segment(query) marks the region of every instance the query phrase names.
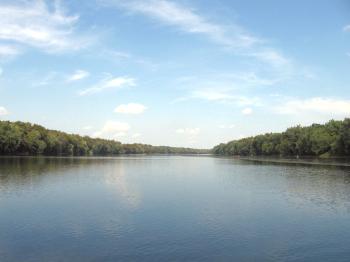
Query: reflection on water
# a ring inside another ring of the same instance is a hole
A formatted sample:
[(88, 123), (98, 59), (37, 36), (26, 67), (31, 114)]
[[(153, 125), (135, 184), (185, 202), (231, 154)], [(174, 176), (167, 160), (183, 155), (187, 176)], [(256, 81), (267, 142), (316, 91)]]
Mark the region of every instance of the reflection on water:
[(350, 238), (350, 168), (259, 163), (223, 158), (167, 156), (144, 157), (92, 158), (0, 158), (0, 261), (109, 261), (162, 260), (279, 261), (348, 261)]
[(135, 189), (135, 185), (128, 183), (128, 182), (124, 168), (125, 167), (121, 164), (117, 165), (112, 165), (109, 169), (104, 172), (104, 180), (107, 186), (111, 188), (112, 190), (116, 192), (116, 196), (123, 201), (132, 208), (136, 209), (139, 206), (141, 199), (140, 193), (136, 187)]
[(304, 167), (299, 169), (297, 173), (295, 172), (295, 168), (290, 168), (283, 173), (286, 179), (285, 184), (286, 187), (284, 191), (290, 201), (293, 201), (299, 205), (307, 205), (306, 201), (310, 201), (313, 205), (318, 206), (323, 209), (327, 208), (335, 211), (350, 212), (350, 172), (345, 170), (341, 170), (334, 168), (318, 168)]

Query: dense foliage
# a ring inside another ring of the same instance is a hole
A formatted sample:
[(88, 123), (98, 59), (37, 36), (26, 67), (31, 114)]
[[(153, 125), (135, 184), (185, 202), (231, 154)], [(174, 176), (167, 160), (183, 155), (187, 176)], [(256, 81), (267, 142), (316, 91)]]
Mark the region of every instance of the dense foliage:
[(48, 155), (73, 155), (77, 156), (92, 155), (105, 155), (128, 154), (189, 154), (208, 153), (207, 150), (161, 146), (154, 146), (142, 144), (122, 144), (116, 141), (96, 138), (84, 137), (77, 135), (46, 129), (42, 126), (29, 123), (19, 122), (0, 121), (0, 155), (35, 155), (39, 154)]
[(328, 156), (350, 156), (350, 119), (344, 119), (346, 120), (340, 121), (332, 120), (323, 125), (315, 124), (305, 127), (298, 126), (289, 128), (283, 133), (269, 133), (252, 137), (232, 141), (225, 144), (221, 144), (213, 148), (213, 153), (219, 155), (265, 156), (271, 155), (292, 156), (319, 156), (323, 157)]

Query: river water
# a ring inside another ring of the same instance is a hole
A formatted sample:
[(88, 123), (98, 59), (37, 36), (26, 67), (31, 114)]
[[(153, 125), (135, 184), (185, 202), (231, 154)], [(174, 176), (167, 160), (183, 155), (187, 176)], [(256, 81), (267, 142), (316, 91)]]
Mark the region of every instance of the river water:
[(33, 157), (16, 158), (6, 157), (0, 158), (0, 261), (152, 261), (350, 261), (350, 167), (307, 165), (290, 165), (244, 161), (236, 159), (201, 156), (131, 156), (127, 157), (85, 158), (55, 158)]

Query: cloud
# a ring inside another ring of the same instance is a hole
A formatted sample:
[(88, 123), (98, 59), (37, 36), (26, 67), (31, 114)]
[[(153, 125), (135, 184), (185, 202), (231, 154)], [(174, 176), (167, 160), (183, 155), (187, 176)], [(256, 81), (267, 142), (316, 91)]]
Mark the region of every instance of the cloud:
[(240, 112), (244, 115), (249, 115), (253, 113), (253, 110), (250, 108), (245, 108)]
[(246, 48), (262, 41), (261, 40), (249, 34), (237, 25), (233, 25), (229, 27), (226, 27), (217, 23), (211, 22), (193, 10), (173, 2), (164, 0), (131, 0), (127, 1), (115, 0), (104, 1), (123, 8), (133, 13), (141, 14), (150, 17), (167, 25), (175, 27), (186, 33), (203, 35), (215, 42), (227, 47), (236, 48)]
[(110, 139), (114, 139), (125, 136), (130, 129), (130, 125), (126, 123), (122, 122), (114, 121), (107, 121), (104, 125), (101, 130), (98, 131), (93, 134), (93, 137), (97, 137)]
[(0, 59), (6, 59), (14, 57), (20, 54), (21, 52), (18, 47), (13, 46), (9, 45), (0, 45)]
[(235, 124), (231, 124), (227, 125), (223, 124), (218, 126), (220, 127), (218, 128), (223, 129), (232, 129), (236, 127), (236, 125)]
[(279, 68), (283, 67), (287, 67), (291, 66), (291, 62), (290, 59), (286, 58), (283, 54), (277, 51), (272, 49), (267, 49), (269, 50), (264, 50), (257, 52), (255, 52), (248, 55), (251, 56), (252, 56), (274, 67)]
[(253, 57), (274, 66), (278, 66), (289, 64), (289, 59), (279, 52), (270, 47), (265, 46), (267, 41), (248, 32), (237, 24), (224, 25), (210, 21), (193, 9), (171, 1), (165, 0), (131, 0), (127, 1), (119, 0), (104, 0), (104, 2), (126, 9), (132, 13), (139, 14), (152, 18), (166, 25), (172, 26), (182, 31), (191, 34), (196, 34), (205, 36), (214, 42), (232, 50), (238, 54)]
[(200, 99), (209, 101), (224, 102), (236, 104), (238, 106), (255, 105), (259, 105), (260, 103), (260, 99), (256, 97), (251, 97), (240, 95), (236, 95), (232, 94), (232, 90), (228, 89), (219, 90), (214, 88), (207, 88), (205, 89), (199, 89), (192, 91), (190, 95), (187, 97), (180, 99), (178, 99), (178, 101), (191, 99)]
[(198, 136), (200, 132), (200, 128), (190, 128), (186, 127), (188, 128), (180, 128), (174, 131), (178, 134), (184, 136), (187, 142), (185, 143), (193, 145), (197, 143)]
[(101, 92), (108, 89), (120, 89), (128, 87), (131, 87), (136, 85), (136, 81), (134, 78), (126, 77), (107, 77), (94, 86), (91, 87), (80, 91), (78, 93), (80, 96), (89, 95)]
[(232, 82), (236, 83), (240, 86), (249, 87), (270, 86), (275, 84), (281, 80), (277, 78), (268, 78), (259, 76), (256, 72), (249, 71), (243, 72), (245, 71), (241, 71), (239, 72), (231, 73), (222, 75)]
[(125, 104), (119, 105), (119, 106), (115, 108), (114, 112), (116, 113), (131, 114), (142, 114), (147, 108), (147, 107), (141, 104), (133, 103), (128, 103), (130, 104)]
[(204, 89), (202, 90), (196, 90), (192, 92), (192, 97), (195, 98), (207, 100), (211, 101), (215, 101), (230, 100), (235, 98), (236, 97), (224, 91), (218, 91), (214, 89)]
[(176, 133), (181, 134), (192, 136), (197, 136), (200, 132), (200, 128), (180, 128), (176, 130)]
[(344, 33), (345, 32), (350, 32), (350, 24), (345, 26), (343, 28)]
[(272, 75), (271, 79), (251, 79), (250, 85), (254, 85), (254, 80), (256, 86), (269, 84), (268, 85), (291, 79), (295, 76), (301, 76), (302, 65), (297, 65), (295, 61), (271, 45), (268, 40), (253, 34), (235, 22), (225, 23), (220, 23), (208, 18), (204, 15), (190, 6), (178, 2), (180, 1), (162, 0), (99, 0), (110, 6), (120, 8), (131, 14), (142, 15), (154, 20), (163, 25), (169, 26), (187, 34), (199, 35), (222, 47), (231, 54), (238, 56), (242, 59), (249, 60), (253, 60), (254, 67), (265, 75)]
[(48, 72), (42, 79), (37, 82), (34, 82), (33, 85), (36, 86), (45, 86), (51, 84), (51, 83), (56, 81), (59, 79), (57, 79), (59, 75), (58, 72), (54, 71), (50, 71), (52, 72)]
[(141, 134), (139, 133), (134, 133), (132, 136), (132, 138), (137, 138), (141, 137)]
[(350, 100), (346, 100), (330, 98), (314, 97), (315, 98), (301, 99), (290, 99), (282, 104), (274, 108), (274, 111), (280, 114), (287, 114), (291, 115), (296, 114), (307, 114), (314, 113), (323, 115), (346, 116), (350, 116)]
[(81, 80), (85, 78), (89, 77), (90, 73), (86, 71), (82, 70), (76, 70), (72, 75), (68, 77), (67, 81), (70, 82)]
[(5, 116), (9, 114), (8, 110), (4, 107), (0, 106), (0, 117), (3, 116)]
[(194, 99), (207, 100), (205, 101), (235, 105), (240, 107), (249, 106), (261, 106), (262, 104), (261, 98), (252, 94), (252, 89), (268, 87), (274, 85), (282, 80), (277, 77), (273, 78), (262, 77), (257, 73), (250, 71), (237, 71), (239, 72), (227, 73), (222, 73), (218, 72), (213, 76), (185, 77), (178, 80), (181, 84), (181, 86), (188, 90), (184, 96), (174, 99), (171, 103), (176, 103)]
[(81, 130), (88, 131), (90, 130), (94, 127), (90, 126), (85, 126), (81, 128), (83, 129)]
[(34, 0), (32, 1), (20, 1), (15, 4), (0, 4), (0, 41), (13, 42), (26, 45), (44, 50), (48, 52), (55, 52), (76, 50), (81, 48), (86, 45), (86, 39), (77, 39), (74, 27), (78, 21), (79, 17), (75, 15), (71, 16), (65, 14), (63, 11), (59, 1), (54, 1), (54, 4), (49, 5), (43, 0)]
[(133, 56), (130, 53), (118, 51), (107, 49), (105, 50), (103, 50), (102, 53), (110, 58), (114, 59), (112, 60), (117, 60), (117, 61), (131, 58)]

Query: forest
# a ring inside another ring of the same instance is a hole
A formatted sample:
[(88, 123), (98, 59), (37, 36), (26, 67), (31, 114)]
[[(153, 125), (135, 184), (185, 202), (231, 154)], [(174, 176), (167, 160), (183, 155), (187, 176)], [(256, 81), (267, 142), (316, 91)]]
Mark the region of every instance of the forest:
[(60, 156), (81, 156), (104, 155), (135, 154), (196, 154), (209, 153), (209, 150), (162, 146), (154, 146), (143, 144), (123, 144), (113, 140), (109, 140), (71, 134), (53, 130), (49, 130), (39, 125), (29, 123), (21, 122), (0, 121), (0, 155), (37, 155)]
[(224, 144), (221, 144), (213, 148), (212, 152), (217, 155), (229, 155), (252, 156), (311, 156), (320, 157), (343, 156), (350, 156), (350, 119), (348, 118), (341, 121), (332, 120), (324, 124), (314, 124), (305, 127), (299, 126), (292, 127), (281, 133), (268, 133), (264, 134), (232, 141)]
[(212, 150), (187, 148), (181, 147), (157, 146), (136, 143), (132, 144), (123, 144), (117, 141), (65, 133), (60, 131), (50, 130), (35, 124), (20, 122), (0, 121), (0, 155), (29, 155), (68, 156), (80, 156), (134, 154), (201, 154), (212, 153), (216, 155), (263, 156), (313, 156), (320, 157), (343, 156), (350, 156), (350, 117), (341, 121), (332, 120), (324, 124), (314, 124), (306, 127), (298, 126), (292, 127), (281, 133), (268, 133), (232, 141), (215, 146)]

